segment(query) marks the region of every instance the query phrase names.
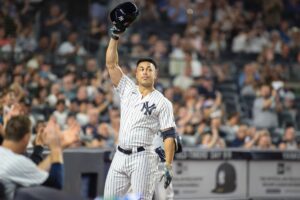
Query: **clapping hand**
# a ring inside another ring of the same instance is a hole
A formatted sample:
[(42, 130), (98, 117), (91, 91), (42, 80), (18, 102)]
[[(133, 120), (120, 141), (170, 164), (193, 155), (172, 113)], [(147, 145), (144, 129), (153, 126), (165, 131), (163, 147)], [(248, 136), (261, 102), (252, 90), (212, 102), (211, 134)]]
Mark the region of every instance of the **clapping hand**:
[(56, 122), (54, 118), (50, 118), (50, 119), (47, 124), (44, 130), (45, 134), (45, 143), (51, 150), (56, 149), (61, 149), (61, 142), (58, 129), (59, 125)]
[(63, 147), (66, 147), (70, 145), (79, 141), (79, 135), (81, 128), (78, 122), (76, 121), (71, 122), (71, 123), (69, 128), (62, 132), (62, 141)]
[(45, 134), (44, 130), (46, 126), (46, 125), (44, 122), (42, 125), (38, 127), (37, 132), (34, 143), (34, 145), (42, 146), (45, 145), (46, 138), (45, 137), (46, 134)]

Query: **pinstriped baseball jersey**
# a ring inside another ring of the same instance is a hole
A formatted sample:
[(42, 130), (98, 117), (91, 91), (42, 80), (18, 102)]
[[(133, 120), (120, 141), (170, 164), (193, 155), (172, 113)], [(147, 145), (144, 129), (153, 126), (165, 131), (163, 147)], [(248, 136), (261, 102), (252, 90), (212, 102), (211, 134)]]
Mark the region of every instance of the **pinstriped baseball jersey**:
[(121, 117), (119, 137), (119, 145), (124, 148), (131, 148), (141, 146), (151, 146), (153, 141), (154, 135), (160, 131), (171, 127), (175, 127), (172, 104), (168, 99), (163, 96), (159, 91), (155, 90), (148, 94), (147, 96), (143, 97), (142, 96), (138, 89), (138, 86), (129, 78), (125, 74), (121, 79), (117, 88), (116, 88), (120, 96), (121, 102)]
[(48, 177), (48, 172), (43, 171), (36, 166), (31, 160), (22, 155), (17, 154), (8, 149), (0, 146), (0, 178), (1, 182), (5, 185), (5, 192), (8, 199), (13, 199), (14, 191), (20, 186), (24, 186), (26, 187), (39, 185), (46, 181)]
[[(153, 91), (143, 98), (136, 84), (125, 75), (123, 75), (118, 85), (117, 90), (120, 96), (121, 112), (121, 116), (119, 136), (119, 146), (125, 149), (130, 149), (141, 146), (145, 147), (152, 146), (153, 139), (156, 133), (167, 128), (175, 127), (172, 105), (161, 93), (156, 90)], [(116, 152), (106, 179), (104, 194), (104, 199), (112, 199), (112, 197), (121, 197), (127, 193), (129, 188), (131, 187), (133, 193), (140, 195), (140, 200), (151, 200), (153, 195), (155, 184), (158, 177), (158, 157), (152, 148), (146, 148), (146, 150), (144, 151), (127, 155), (119, 151)]]

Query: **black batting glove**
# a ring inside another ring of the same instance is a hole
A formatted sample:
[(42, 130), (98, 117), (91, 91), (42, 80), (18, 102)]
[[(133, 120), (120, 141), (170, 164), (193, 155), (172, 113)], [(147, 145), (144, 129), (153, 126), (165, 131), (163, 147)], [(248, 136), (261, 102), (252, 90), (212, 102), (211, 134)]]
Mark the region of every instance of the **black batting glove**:
[(120, 33), (121, 35), (124, 31), (125, 33), (126, 28), (117, 28), (116, 26), (112, 26), (110, 30), (110, 34), (113, 39), (118, 40), (120, 36)]
[(167, 189), (170, 184), (172, 180), (173, 174), (172, 169), (172, 165), (165, 163), (164, 170), (164, 176), (163, 174), (164, 182), (164, 188)]

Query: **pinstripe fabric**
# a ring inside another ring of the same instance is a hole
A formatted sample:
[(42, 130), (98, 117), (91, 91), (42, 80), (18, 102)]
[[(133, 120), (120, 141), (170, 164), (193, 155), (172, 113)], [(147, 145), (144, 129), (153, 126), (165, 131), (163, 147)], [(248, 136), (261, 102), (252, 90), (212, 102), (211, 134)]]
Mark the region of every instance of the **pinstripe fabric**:
[[(173, 200), (174, 198), (174, 193), (173, 189), (172, 182), (170, 184), (168, 188), (166, 190), (164, 187), (164, 179), (161, 179), (163, 180), (157, 182), (155, 185), (155, 190), (154, 199), (157, 200)], [(163, 140), (163, 138), (161, 134), (156, 134), (153, 141), (154, 148), (156, 148), (160, 147), (163, 149), (164, 149)], [(164, 174), (164, 163), (159, 160), (158, 169), (158, 174), (159, 180)]]
[(153, 149), (152, 143), (155, 134), (162, 130), (175, 126), (172, 104), (160, 92), (155, 90), (143, 98), (134, 82), (125, 75), (123, 75), (116, 89), (120, 96), (121, 102), (121, 116), (119, 138), (119, 146), (125, 149), (130, 149), (141, 146), (146, 147), (146, 151), (126, 155), (117, 151), (111, 165), (106, 181), (104, 195), (104, 199), (109, 199), (114, 196), (123, 196), (131, 186), (133, 192), (141, 195), (143, 199), (152, 199), (155, 183), (158, 173), (157, 168), (158, 162), (158, 158)]
[(157, 181), (158, 175), (157, 167), (158, 163), (157, 155), (153, 152), (148, 150), (139, 153), (135, 153), (130, 155), (126, 155), (118, 151), (116, 153), (108, 173), (105, 186), (104, 197), (105, 200), (110, 200), (116, 197), (121, 197), (125, 195), (130, 188), (134, 194), (137, 194), (141, 196), (141, 199), (151, 200), (152, 198), (155, 186), (155, 182)]
[[(160, 182), (159, 180), (155, 186), (155, 190), (154, 199), (157, 200), (173, 200), (174, 198), (174, 192), (172, 182), (170, 184), (168, 188), (166, 190), (164, 187), (164, 180), (163, 178)], [(159, 178), (163, 176), (164, 174), (164, 163), (160, 162), (159, 165), (159, 171), (158, 176)]]
[(8, 199), (12, 199), (15, 190), (17, 186), (23, 186), (27, 187), (30, 186), (39, 185), (43, 183), (48, 177), (48, 173), (39, 169), (31, 160), (22, 155), (15, 154), (11, 150), (1, 147), (0, 148), (0, 180), (4, 183), (6, 191), (6, 195), (8, 196)]

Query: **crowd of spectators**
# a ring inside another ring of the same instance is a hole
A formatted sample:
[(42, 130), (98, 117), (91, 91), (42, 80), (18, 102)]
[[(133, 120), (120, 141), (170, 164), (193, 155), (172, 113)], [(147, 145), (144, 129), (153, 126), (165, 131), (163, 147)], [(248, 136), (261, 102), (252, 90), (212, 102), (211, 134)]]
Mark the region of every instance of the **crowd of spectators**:
[[(139, 0), (140, 15), (137, 21), (120, 39), (120, 63), (125, 73), (134, 78), (135, 60), (140, 57), (153, 57), (159, 64), (160, 78), (156, 84), (156, 88), (163, 93), (173, 104), (178, 134), (182, 135), (184, 145), (202, 148), (218, 148), (235, 147), (253, 149), (299, 149), (296, 131), (300, 129), (300, 105), (299, 96), (300, 66), (300, 0), (274, 0), (270, 1), (248, 0), (243, 1), (231, 0)], [(82, 1), (76, 1), (77, 6), (71, 1), (34, 1), (2, 0), (0, 4), (0, 79), (1, 101), (1, 119), (4, 123), (6, 117), (16, 105), (21, 106), (22, 112), (29, 116), (35, 133), (53, 116), (63, 132), (73, 126), (80, 126), (77, 137), (70, 135), (68, 147), (84, 146), (94, 148), (112, 147), (117, 143), (120, 117), (119, 100), (109, 79), (104, 63), (105, 50), (109, 36), (109, 24), (107, 14), (113, 5), (112, 1), (98, 0), (89, 1), (87, 5)]]

